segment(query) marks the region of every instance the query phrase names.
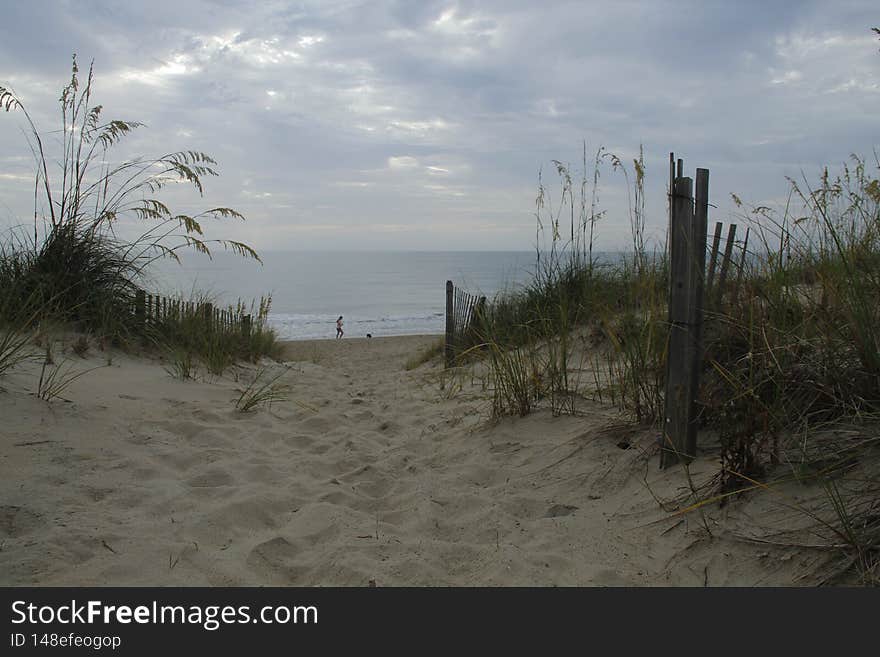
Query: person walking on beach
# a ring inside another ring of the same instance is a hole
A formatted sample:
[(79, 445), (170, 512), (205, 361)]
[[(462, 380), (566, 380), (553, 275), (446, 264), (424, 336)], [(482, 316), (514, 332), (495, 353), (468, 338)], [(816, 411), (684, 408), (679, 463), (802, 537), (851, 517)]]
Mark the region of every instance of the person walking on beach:
[(337, 332), (336, 337), (337, 339), (341, 338), (344, 334), (343, 327), (343, 316), (339, 316), (336, 322), (336, 330)]

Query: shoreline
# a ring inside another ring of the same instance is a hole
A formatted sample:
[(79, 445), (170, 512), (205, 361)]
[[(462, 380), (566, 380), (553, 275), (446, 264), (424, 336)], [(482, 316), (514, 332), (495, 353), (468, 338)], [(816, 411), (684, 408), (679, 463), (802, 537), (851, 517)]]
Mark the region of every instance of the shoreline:
[(412, 334), (386, 335), (369, 337), (364, 336), (345, 336), (337, 340), (333, 335), (325, 338), (294, 338), (290, 339), (286, 338), (278, 340), (279, 344), (298, 344), (312, 342), (339, 341), (339, 342), (348, 341), (375, 341), (404, 340), (411, 339), (415, 340), (424, 339), (442, 339), (446, 337), (444, 333), (416, 333)]

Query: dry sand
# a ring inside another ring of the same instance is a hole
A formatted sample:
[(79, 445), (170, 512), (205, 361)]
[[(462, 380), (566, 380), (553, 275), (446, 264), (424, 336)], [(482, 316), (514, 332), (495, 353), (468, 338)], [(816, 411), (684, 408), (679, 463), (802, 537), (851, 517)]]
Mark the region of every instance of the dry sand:
[[(647, 458), (656, 436), (649, 430), (626, 428), (608, 407), (584, 401), (580, 417), (553, 417), (546, 411), (491, 423), (488, 393), (465, 373), (455, 381), (434, 361), (407, 372), (405, 363), (439, 338), (429, 336), (296, 342), (285, 345), (291, 399), (243, 415), (233, 407), (239, 390), (260, 367), (247, 366), (214, 381), (179, 381), (168, 375), (160, 361), (92, 349), (85, 359), (65, 354), (78, 369), (113, 363), (77, 379), (59, 400), (48, 403), (33, 396), (40, 370), (36, 363), (21, 366), (3, 379), (0, 406), (0, 584), (5, 585), (419, 585), (740, 585), (809, 583), (815, 554), (746, 540), (794, 520), (766, 494), (680, 516), (663, 510), (653, 496), (668, 499), (688, 490), (681, 469), (659, 472), (656, 456)], [(696, 479), (708, 477), (718, 466), (707, 456), (692, 468)], [(263, 365), (274, 371), (284, 366), (266, 361)]]

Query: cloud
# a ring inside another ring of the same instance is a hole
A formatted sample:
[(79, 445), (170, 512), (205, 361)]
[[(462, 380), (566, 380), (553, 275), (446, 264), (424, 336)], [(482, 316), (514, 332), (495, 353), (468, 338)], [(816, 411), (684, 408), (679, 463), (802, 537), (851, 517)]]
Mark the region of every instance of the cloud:
[[(304, 234), (316, 248), (356, 248), (370, 243), (370, 230), (381, 225), (389, 247), (531, 249), (534, 230), (532, 216), (539, 168), (550, 186), (553, 158), (581, 168), (583, 141), (591, 154), (602, 144), (628, 162), (646, 145), (649, 228), (659, 234), (665, 224), (665, 160), (671, 150), (684, 157), (689, 167), (706, 166), (712, 170), (711, 192), (723, 219), (730, 190), (756, 200), (778, 197), (786, 175), (815, 171), (877, 144), (876, 118), (880, 78), (878, 42), (868, 29), (877, 22), (872, 2), (803, 2), (795, 13), (783, 3), (601, 2), (536, 3), (516, 0), (403, 2), (358, 0), (248, 3), (236, 0), (156, 1), (149, 4), (83, 0), (44, 11), (35, 3), (12, 3), (4, 9), (5, 38), (0, 43), (0, 84), (11, 83), (43, 129), (56, 129), (58, 91), (66, 81), (71, 51), (84, 63), (95, 58), (95, 101), (105, 105), (105, 116), (146, 122), (113, 156), (119, 158), (185, 148), (210, 152), (219, 162), (221, 178), (208, 180), (205, 200), (173, 189), (172, 198), (182, 208), (240, 204), (250, 221), (215, 229), (272, 248), (300, 246)], [(600, 198), (609, 213), (598, 233), (603, 248), (625, 247), (629, 223), (622, 177), (605, 168), (600, 179)], [(32, 165), (0, 161), (0, 221), (12, 222), (32, 211)], [(19, 116), (0, 115), (0, 153), (29, 158)]]
[(410, 170), (419, 167), (419, 162), (416, 158), (409, 156), (393, 156), (388, 158), (388, 168), (392, 170)]

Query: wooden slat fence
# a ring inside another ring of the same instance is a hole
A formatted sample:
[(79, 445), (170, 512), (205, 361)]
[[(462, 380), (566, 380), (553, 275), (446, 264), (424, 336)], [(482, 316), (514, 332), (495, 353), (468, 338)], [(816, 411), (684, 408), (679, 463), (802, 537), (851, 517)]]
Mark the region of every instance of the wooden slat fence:
[(135, 295), (132, 312), (138, 322), (146, 326), (158, 326), (167, 321), (179, 321), (191, 318), (198, 318), (204, 322), (207, 330), (219, 329), (225, 331), (239, 331), (246, 334), (251, 332), (252, 320), (251, 315), (233, 307), (219, 308), (208, 302), (198, 303), (138, 290)]
[(446, 367), (452, 367), (462, 352), (473, 346), (478, 342), (477, 325), (479, 314), (485, 307), (487, 297), (473, 295), (461, 289), (455, 287), (452, 281), (446, 281), (446, 324), (445, 347), (445, 361)]
[[(724, 227), (722, 222), (716, 222), (709, 255), (708, 272), (706, 266), (708, 222), (709, 170), (697, 168), (695, 181), (683, 175), (683, 161), (670, 154), (670, 215), (668, 240), (670, 261), (669, 300), (669, 328), (664, 415), (661, 436), (661, 468), (682, 461), (687, 462), (695, 456), (697, 439), (696, 405), (703, 366), (703, 325), (705, 319), (723, 314), (725, 300), (729, 304), (736, 299), (744, 275), (749, 235), (748, 228), (741, 244), (736, 241), (737, 224), (729, 224), (726, 239), (722, 237)], [(719, 263), (722, 241), (725, 249)]]
[[(705, 282), (705, 303), (708, 310), (715, 313), (722, 313), (724, 309), (724, 301), (734, 301), (738, 296), (746, 265), (746, 259), (751, 228), (747, 228), (742, 243), (736, 240), (737, 224), (729, 224), (726, 239), (722, 238), (723, 228), (723, 222), (716, 222), (710, 255), (709, 266)], [(715, 275), (719, 267), (718, 260), (722, 241), (725, 242), (717, 279)]]

